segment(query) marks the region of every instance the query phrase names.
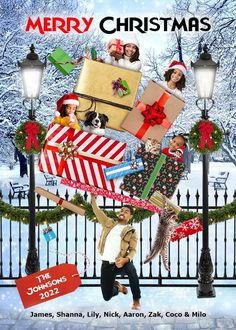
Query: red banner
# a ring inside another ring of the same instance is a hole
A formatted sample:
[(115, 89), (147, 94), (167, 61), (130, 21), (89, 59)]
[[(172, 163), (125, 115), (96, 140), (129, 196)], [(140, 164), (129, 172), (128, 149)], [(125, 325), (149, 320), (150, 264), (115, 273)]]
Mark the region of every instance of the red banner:
[(59, 297), (74, 291), (81, 285), (81, 280), (79, 275), (77, 269), (76, 265), (72, 264), (62, 264), (30, 275), (16, 280), (16, 285), (22, 301), (24, 308), (27, 308)]

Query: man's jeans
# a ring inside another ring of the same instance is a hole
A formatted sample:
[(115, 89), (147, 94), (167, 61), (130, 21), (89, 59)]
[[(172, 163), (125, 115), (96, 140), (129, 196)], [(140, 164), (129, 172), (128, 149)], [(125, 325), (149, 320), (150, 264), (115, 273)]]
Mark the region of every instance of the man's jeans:
[(130, 286), (133, 297), (133, 300), (137, 300), (141, 298), (141, 294), (139, 286), (139, 280), (137, 275), (136, 270), (132, 262), (129, 262), (125, 264), (122, 268), (117, 268), (115, 264), (115, 263), (110, 264), (109, 262), (105, 261), (102, 262), (101, 271), (101, 288), (104, 300), (108, 301), (109, 300), (114, 296), (118, 294), (119, 293), (117, 287), (114, 286), (116, 275), (120, 274), (121, 275), (127, 275), (129, 279)]

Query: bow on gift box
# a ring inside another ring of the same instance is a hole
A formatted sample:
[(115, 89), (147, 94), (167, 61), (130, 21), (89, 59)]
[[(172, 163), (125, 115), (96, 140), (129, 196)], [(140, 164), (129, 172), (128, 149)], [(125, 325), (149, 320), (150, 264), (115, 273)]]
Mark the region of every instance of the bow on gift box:
[(32, 143), (35, 148), (35, 150), (38, 150), (38, 144), (37, 135), (39, 132), (39, 127), (37, 123), (35, 122), (27, 122), (25, 125), (25, 131), (27, 135), (26, 148), (26, 150), (30, 150), (31, 146)]
[(117, 95), (119, 88), (121, 91), (123, 95), (124, 93), (127, 89), (125, 86), (123, 86), (121, 82), (122, 82), (122, 79), (120, 78), (116, 79), (118, 80), (113, 80), (112, 83), (114, 92), (113, 95), (115, 96)]
[(78, 150), (77, 152), (78, 146), (74, 145), (72, 141), (67, 141), (65, 142), (64, 142), (58, 147), (59, 151), (59, 156), (61, 156), (65, 160), (70, 159), (74, 159), (75, 156), (78, 155)]
[(157, 101), (152, 105), (147, 104), (146, 106), (146, 110), (145, 110), (141, 112), (145, 119), (144, 118), (144, 123), (146, 123), (152, 126), (156, 125), (161, 125), (166, 116), (164, 112), (164, 106), (160, 105), (161, 104)]
[(207, 145), (207, 147), (211, 150), (213, 146), (212, 143), (211, 138), (210, 136), (213, 131), (213, 126), (211, 122), (207, 121), (201, 121), (199, 124), (199, 131), (201, 135), (200, 145), (200, 149), (203, 150), (205, 146), (206, 143)]
[(139, 167), (139, 165), (137, 161), (133, 161), (130, 165), (130, 168), (133, 170), (137, 170)]
[(140, 128), (135, 135), (137, 138), (141, 139), (145, 134), (150, 127), (150, 126), (161, 125), (167, 129), (171, 128), (171, 122), (169, 122), (166, 118), (166, 114), (164, 113), (165, 107), (165, 105), (168, 100), (170, 96), (170, 95), (166, 90), (160, 97), (157, 101), (155, 101), (152, 105), (146, 104), (138, 100), (135, 105), (135, 106), (141, 113), (144, 117), (144, 119), (143, 123)]

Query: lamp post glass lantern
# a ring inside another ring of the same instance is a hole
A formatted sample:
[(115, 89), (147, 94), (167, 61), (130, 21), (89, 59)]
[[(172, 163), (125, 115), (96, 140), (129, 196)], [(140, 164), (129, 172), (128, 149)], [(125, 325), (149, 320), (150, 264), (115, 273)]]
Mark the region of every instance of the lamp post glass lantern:
[[(208, 230), (209, 225), (208, 220), (208, 177), (209, 159), (207, 154), (203, 154), (202, 163), (202, 178), (203, 182), (202, 189), (203, 200), (202, 198), (203, 212), (203, 226), (202, 243), (202, 247), (198, 270), (199, 274), (197, 293), (198, 298), (206, 298), (215, 297), (215, 290), (213, 286), (213, 279), (212, 275), (213, 271), (213, 266), (209, 246), (209, 234)], [(214, 103), (212, 99), (213, 92), (216, 73), (217, 68), (220, 64), (213, 61), (208, 51), (207, 45), (204, 45), (203, 50), (204, 51), (200, 56), (196, 63), (191, 62), (194, 72), (198, 97), (196, 104), (202, 112), (201, 118), (204, 120), (208, 120), (208, 112)], [(210, 108), (207, 109), (207, 100), (211, 101), (212, 104)], [(200, 100), (203, 100), (203, 109), (198, 104)]]
[(22, 63), (18, 62), (18, 66), (20, 67), (21, 71), (23, 87), (24, 97), (26, 99), (38, 99), (40, 91), (45, 64), (38, 59), (38, 55), (35, 52), (35, 48), (33, 44), (32, 44), (30, 48), (30, 52), (27, 56), (26, 59), (21, 62)]
[[(31, 120), (35, 120), (35, 109), (33, 105), (33, 100), (38, 100), (40, 105), (39, 96), (45, 64), (38, 59), (38, 55), (35, 53), (35, 49), (33, 43), (30, 48), (30, 52), (27, 56), (26, 59), (21, 62), (18, 61), (18, 66), (20, 67), (23, 86), (24, 94), (24, 99), (23, 103), (28, 111), (28, 118)], [(36, 224), (35, 217), (35, 182), (34, 159), (34, 154), (29, 155), (29, 169), (30, 167), (29, 175), (29, 210), (29, 243), (28, 254), (25, 268), (26, 274), (31, 274), (39, 271), (39, 261), (35, 241), (35, 228)], [(28, 99), (30, 102), (30, 107), (27, 109), (26, 102)]]

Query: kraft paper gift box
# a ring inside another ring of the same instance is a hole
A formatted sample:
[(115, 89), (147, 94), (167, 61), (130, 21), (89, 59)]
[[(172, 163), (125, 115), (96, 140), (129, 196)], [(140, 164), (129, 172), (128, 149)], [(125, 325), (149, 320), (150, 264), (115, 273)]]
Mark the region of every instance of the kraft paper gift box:
[(67, 75), (74, 69), (75, 65), (70, 63), (64, 64), (62, 64), (60, 63), (73, 62), (73, 59), (67, 55), (67, 54), (64, 50), (60, 48), (56, 48), (48, 57), (48, 60), (52, 63), (53, 63), (56, 68), (65, 76)]
[(105, 167), (109, 167), (113, 165), (118, 164), (122, 161), (126, 145), (125, 143), (114, 140), (101, 136), (85, 132), (68, 127), (52, 123), (49, 126), (46, 138), (46, 143), (40, 155), (39, 162), (39, 170), (48, 173), (91, 185), (113, 191), (115, 188), (114, 180), (107, 181), (103, 170)]
[[(79, 96), (80, 104), (79, 111), (84, 111), (77, 114), (78, 119), (84, 120), (85, 118), (86, 109), (91, 110), (96, 106), (96, 111), (107, 115), (109, 119), (106, 127), (122, 131), (121, 124), (127, 115), (132, 109), (135, 101), (136, 95), (141, 77), (141, 72), (138, 72), (117, 67), (112, 65), (89, 60), (85, 58), (83, 65), (77, 84), (73, 92)], [(120, 78), (125, 80), (130, 90), (130, 93), (121, 97), (114, 95), (112, 81), (115, 81)]]
[(140, 198), (146, 200), (150, 200), (149, 199), (155, 191), (159, 191), (162, 194), (168, 198), (171, 198), (174, 193), (179, 182), (182, 174), (184, 172), (185, 166), (183, 163), (179, 162), (173, 158), (171, 158), (162, 153), (156, 155), (149, 152), (145, 151), (145, 146), (141, 146), (137, 151), (136, 156), (138, 158), (142, 158), (144, 166), (144, 170), (137, 173), (131, 174), (126, 175), (123, 179), (123, 184), (122, 182), (119, 188), (128, 192), (132, 195)]
[(156, 191), (151, 197), (149, 201), (151, 203), (157, 206), (161, 209), (163, 209), (164, 205), (164, 201), (166, 203), (167, 207), (168, 207), (174, 210), (177, 215), (182, 209), (181, 208), (181, 207), (177, 205), (169, 199), (163, 196), (160, 192)]
[(145, 142), (147, 141), (147, 138), (152, 138), (156, 139), (160, 142), (166, 133), (178, 116), (183, 108), (184, 108), (185, 102), (167, 91), (160, 85), (153, 81), (150, 81), (144, 91), (140, 98), (136, 103), (132, 111), (128, 113), (121, 126), (124, 129)]
[(173, 242), (181, 239), (194, 234), (203, 230), (203, 228), (200, 219), (197, 217), (186, 221), (185, 221), (178, 226), (173, 233), (170, 240)]

